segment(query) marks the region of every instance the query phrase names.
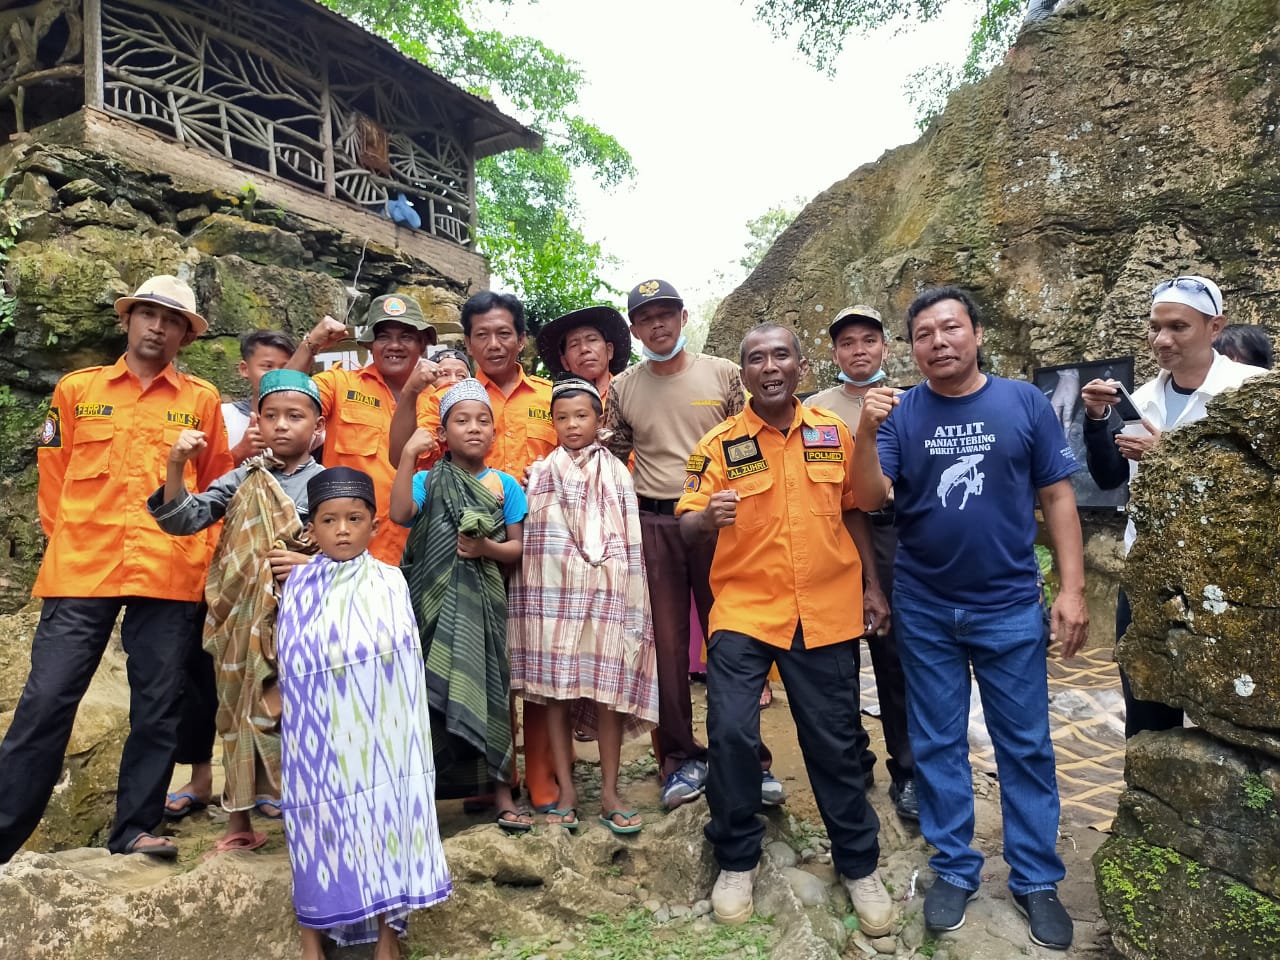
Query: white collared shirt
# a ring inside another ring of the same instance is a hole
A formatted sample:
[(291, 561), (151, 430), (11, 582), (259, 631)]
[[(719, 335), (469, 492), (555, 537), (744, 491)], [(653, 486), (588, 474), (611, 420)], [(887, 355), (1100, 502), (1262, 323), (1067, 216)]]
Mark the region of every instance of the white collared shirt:
[[(1215, 351), (1213, 363), (1204, 381), (1189, 397), (1179, 416), (1171, 423), (1167, 423), (1165, 400), (1165, 388), (1172, 375), (1166, 370), (1161, 370), (1157, 377), (1144, 384), (1133, 393), (1133, 400), (1139, 411), (1153, 426), (1162, 431), (1175, 428), (1201, 419), (1206, 415), (1208, 402), (1213, 397), (1227, 390), (1236, 388), (1248, 378), (1267, 373), (1264, 368), (1239, 363)], [(1136, 539), (1136, 528), (1130, 519), (1125, 530), (1124, 548), (1126, 556)], [(1121, 432), (1133, 436), (1145, 436), (1147, 432), (1141, 423), (1125, 424)], [(1137, 475), (1139, 461), (1130, 461), (1130, 482)]]

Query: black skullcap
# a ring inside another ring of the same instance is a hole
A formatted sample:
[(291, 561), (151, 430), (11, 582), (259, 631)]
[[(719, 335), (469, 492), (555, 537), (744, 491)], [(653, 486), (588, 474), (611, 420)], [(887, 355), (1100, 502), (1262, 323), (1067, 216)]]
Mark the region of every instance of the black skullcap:
[(340, 498), (350, 497), (364, 500), (376, 514), (376, 495), (372, 478), (362, 471), (343, 466), (335, 466), (324, 470), (312, 478), (307, 484), (308, 502), (308, 510), (313, 516), (319, 504), (325, 501)]

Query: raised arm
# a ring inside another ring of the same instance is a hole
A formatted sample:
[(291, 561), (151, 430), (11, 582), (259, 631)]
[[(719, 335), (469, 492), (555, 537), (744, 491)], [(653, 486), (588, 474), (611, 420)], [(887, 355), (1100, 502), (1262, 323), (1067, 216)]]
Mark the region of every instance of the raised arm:
[(852, 481), (855, 500), (859, 509), (868, 512), (882, 508), (887, 501), (892, 487), (892, 480), (883, 472), (878, 451), (877, 435), (879, 428), (898, 404), (900, 391), (894, 388), (872, 388), (865, 396), (856, 435), (860, 438), (854, 445), (852, 460)]

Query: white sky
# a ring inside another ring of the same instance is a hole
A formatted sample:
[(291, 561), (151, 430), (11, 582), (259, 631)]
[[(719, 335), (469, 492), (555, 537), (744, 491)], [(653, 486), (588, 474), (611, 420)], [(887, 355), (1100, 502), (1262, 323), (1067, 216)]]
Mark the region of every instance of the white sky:
[(916, 139), (914, 111), (902, 92), (906, 77), (921, 66), (963, 56), (975, 8), (961, 3), (948, 18), (895, 37), (891, 30), (848, 41), (832, 79), (804, 63), (789, 40), (774, 40), (766, 26), (753, 20), (753, 0), (649, 0), (625, 4), (612, 0), (541, 0), (504, 7), (495, 25), (505, 32), (531, 35), (580, 64), (588, 80), (580, 98), (582, 114), (613, 135), (631, 152), (638, 173), (633, 183), (606, 194), (588, 182), (579, 187), (587, 237), (623, 262), (607, 279), (622, 290), (654, 275), (673, 282), (690, 305), (725, 294), (743, 277), (737, 263), (747, 239), (746, 222), (777, 204), (792, 205), (796, 196), (809, 199), (891, 147)]

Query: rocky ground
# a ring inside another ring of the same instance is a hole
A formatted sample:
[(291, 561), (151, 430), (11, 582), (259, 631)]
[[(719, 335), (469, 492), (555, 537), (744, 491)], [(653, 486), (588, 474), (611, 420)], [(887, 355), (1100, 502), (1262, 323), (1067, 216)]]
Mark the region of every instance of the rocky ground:
[[(584, 784), (580, 805), (586, 824), (576, 837), (557, 827), (541, 826), (524, 838), (503, 835), (485, 815), (466, 815), (458, 802), (441, 803), (441, 822), (456, 893), (446, 904), (414, 916), (407, 955), (417, 960), (448, 957), (458, 960), (621, 960), (738, 958), (931, 957), (935, 960), (1002, 960), (1017, 957), (1110, 957), (1109, 943), (1097, 906), (1089, 857), (1104, 837), (1086, 824), (1087, 812), (1065, 812), (1060, 847), (1069, 872), (1061, 896), (1076, 921), (1076, 945), (1064, 955), (1033, 947), (1004, 887), (1008, 871), (1000, 857), (999, 789), (994, 777), (975, 772), (978, 844), (990, 857), (981, 895), (970, 907), (965, 928), (939, 938), (925, 936), (920, 915), (923, 893), (931, 879), (924, 841), (891, 811), (883, 767), (871, 798), (881, 818), (882, 873), (901, 909), (894, 935), (869, 941), (859, 933), (833, 869), (781, 686), (775, 685), (775, 704), (761, 715), (763, 730), (790, 798), (784, 808), (771, 812), (753, 923), (735, 929), (711, 922), (707, 899), (716, 872), (700, 833), (707, 811), (701, 800), (672, 814), (661, 813), (655, 767), (646, 741), (629, 744), (624, 757), (625, 793), (649, 820), (642, 835), (618, 838), (596, 822), (598, 781), (594, 744), (580, 745), (577, 775)], [(114, 855), (92, 845), (52, 854), (23, 853), (0, 871), (0, 956), (17, 960), (111, 956), (117, 960), (175, 960), (211, 956), (226, 960), (296, 957), (297, 941), (291, 920), (287, 855), (279, 825), (262, 821), (259, 826), (271, 839), (265, 848), (250, 854), (210, 854), (225, 817), (212, 807), (173, 827), (183, 853), (176, 866)], [(0, 651), (0, 710), (11, 710), (20, 657)], [(119, 655), (111, 653), (94, 688), (118, 693)], [(109, 762), (114, 736), (84, 747), (83, 765)], [(92, 796), (86, 772), (77, 772), (60, 786), (59, 799), (77, 792)], [(0, 619), (0, 629), (31, 629), (30, 615)], [(34, 844), (47, 850), (66, 844), (45, 830)], [(877, 721), (868, 719), (877, 754), (885, 755)], [(705, 716), (701, 685), (696, 685), (698, 722)], [(368, 952), (342, 951), (342, 960), (358, 960)]]

